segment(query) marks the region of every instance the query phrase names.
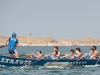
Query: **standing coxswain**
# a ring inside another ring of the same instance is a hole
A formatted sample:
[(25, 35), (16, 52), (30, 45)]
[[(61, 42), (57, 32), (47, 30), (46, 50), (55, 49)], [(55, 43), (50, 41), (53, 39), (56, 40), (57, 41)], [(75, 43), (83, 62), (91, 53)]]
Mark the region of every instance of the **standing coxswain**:
[(12, 33), (12, 37), (8, 38), (6, 41), (6, 47), (8, 43), (8, 49), (10, 56), (10, 57), (19, 58), (18, 53), (16, 50), (16, 47), (18, 47), (18, 39), (16, 37), (16, 33)]

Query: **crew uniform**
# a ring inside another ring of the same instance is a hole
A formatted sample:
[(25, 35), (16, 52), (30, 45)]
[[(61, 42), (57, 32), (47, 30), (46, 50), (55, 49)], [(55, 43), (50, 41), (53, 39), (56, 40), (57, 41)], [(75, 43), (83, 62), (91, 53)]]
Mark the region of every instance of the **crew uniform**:
[(85, 57), (85, 58), (89, 58), (87, 59), (91, 58), (91, 54), (87, 53)]
[(69, 54), (68, 53), (68, 58), (72, 58), (73, 57)]
[[(68, 54), (67, 58), (64, 58), (67, 60), (73, 57), (69, 54)], [(75, 57), (74, 58), (75, 60)]]
[(35, 60), (37, 60), (37, 56), (41, 56), (40, 55), (42, 52), (42, 50), (41, 49), (38, 49), (34, 51), (39, 51), (40, 53), (40, 54), (36, 54), (36, 56), (34, 55), (30, 56)]
[(52, 58), (58, 59), (58, 56), (55, 56), (51, 55), (47, 57), (51, 60), (54, 59)]
[(17, 43), (18, 45), (18, 39), (16, 37), (16, 33), (14, 33), (13, 32), (12, 37), (11, 37), (7, 40), (9, 41), (8, 48), (9, 54), (16, 54), (17, 53), (16, 48)]

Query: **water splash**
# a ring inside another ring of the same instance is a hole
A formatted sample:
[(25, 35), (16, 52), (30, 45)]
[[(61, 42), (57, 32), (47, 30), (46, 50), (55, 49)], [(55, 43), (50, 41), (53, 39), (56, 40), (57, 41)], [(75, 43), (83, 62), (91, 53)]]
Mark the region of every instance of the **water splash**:
[(65, 67), (61, 66), (44, 66), (44, 68), (56, 68), (59, 69), (57, 68), (63, 69)]
[(87, 68), (96, 67), (100, 67), (100, 65), (98, 64), (94, 65), (89, 65), (83, 66)]

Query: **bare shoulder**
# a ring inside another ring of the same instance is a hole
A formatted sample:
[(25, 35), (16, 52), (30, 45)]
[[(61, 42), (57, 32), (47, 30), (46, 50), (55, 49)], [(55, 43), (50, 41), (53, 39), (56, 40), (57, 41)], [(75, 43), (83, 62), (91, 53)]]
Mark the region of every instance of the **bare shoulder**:
[(42, 54), (38, 55), (41, 56), (42, 56)]
[(57, 53), (60, 54), (60, 52)]
[(99, 52), (98, 49), (97, 52)]
[(97, 50), (93, 51), (96, 53), (99, 53), (99, 51)]

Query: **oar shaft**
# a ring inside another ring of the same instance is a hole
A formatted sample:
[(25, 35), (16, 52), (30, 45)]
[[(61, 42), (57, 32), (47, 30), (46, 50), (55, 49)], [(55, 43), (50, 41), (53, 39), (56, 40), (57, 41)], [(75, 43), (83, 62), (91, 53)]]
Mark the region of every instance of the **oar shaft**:
[[(26, 54), (20, 54), (22, 55), (18, 55), (21, 56), (26, 56)], [(63, 56), (65, 55), (61, 55), (59, 56)], [(45, 55), (44, 53), (43, 56)], [(30, 54), (30, 56), (31, 56), (31, 55)]]
[(6, 45), (0, 45), (0, 48), (6, 47)]

